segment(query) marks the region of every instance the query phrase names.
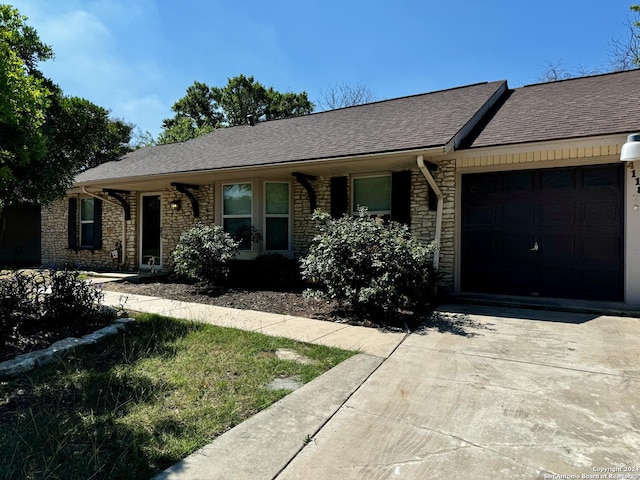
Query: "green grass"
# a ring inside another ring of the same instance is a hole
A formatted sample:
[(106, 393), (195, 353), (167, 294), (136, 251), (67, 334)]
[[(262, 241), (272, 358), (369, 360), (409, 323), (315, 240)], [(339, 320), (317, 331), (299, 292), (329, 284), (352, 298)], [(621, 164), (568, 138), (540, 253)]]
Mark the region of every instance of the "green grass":
[[(0, 478), (49, 479), (149, 478), (287, 394), (286, 390), (271, 391), (265, 386), (276, 377), (295, 376), (306, 383), (355, 353), (247, 332), (144, 314), (124, 332), (93, 347), (75, 351), (58, 364), (38, 369), (17, 379), (0, 383)], [(268, 353), (279, 348), (291, 348), (317, 361), (309, 365), (278, 359)]]

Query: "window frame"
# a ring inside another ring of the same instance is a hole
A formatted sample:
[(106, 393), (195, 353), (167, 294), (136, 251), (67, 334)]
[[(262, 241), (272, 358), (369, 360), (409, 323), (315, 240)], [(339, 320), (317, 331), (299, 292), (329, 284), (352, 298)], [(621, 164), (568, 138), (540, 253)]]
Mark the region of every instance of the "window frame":
[(379, 173), (362, 175), (355, 175), (351, 177), (350, 187), (351, 189), (351, 198), (350, 207), (352, 215), (357, 215), (359, 205), (356, 204), (356, 181), (364, 179), (381, 178), (385, 177), (389, 179), (389, 210), (374, 210), (368, 209), (368, 213), (372, 216), (378, 216), (390, 218), (393, 208), (392, 203), (393, 197), (392, 193), (393, 183), (392, 172), (383, 172)]
[[(224, 230), (225, 220), (228, 219), (244, 219), (249, 218), (250, 226), (255, 226), (255, 212), (256, 208), (255, 203), (256, 194), (255, 183), (254, 181), (233, 181), (229, 182), (225, 182), (221, 183), (220, 204), (220, 223)], [(235, 185), (251, 185), (251, 199), (250, 203), (251, 207), (251, 213), (247, 214), (225, 214), (225, 207), (224, 203), (225, 199), (225, 187)], [(250, 252), (254, 250), (254, 246), (251, 241), (249, 248), (239, 248), (240, 252)]]
[[(215, 181), (215, 216), (214, 223), (223, 227), (226, 218), (250, 218), (251, 224), (262, 235), (262, 241), (250, 244), (252, 248), (238, 251), (235, 258), (245, 260), (252, 259), (262, 253), (277, 253), (292, 258), (294, 246), (294, 207), (295, 185), (293, 181), (281, 176), (273, 178), (253, 177), (242, 177)], [(252, 184), (252, 215), (241, 216), (225, 215), (224, 210), (224, 187), (238, 184)], [(288, 217), (287, 228), (287, 250), (266, 250), (266, 228), (267, 218), (274, 218), (278, 216), (281, 218)], [(288, 215), (280, 214), (267, 214), (266, 201), (267, 183), (285, 183), (289, 185), (288, 190)]]
[[(92, 248), (95, 244), (95, 197), (82, 197), (78, 200), (80, 200), (78, 216), (79, 220), (79, 231), (78, 233), (79, 247), (84, 248)], [(82, 226), (91, 225), (93, 230), (91, 243), (85, 243), (83, 232), (84, 230)], [(91, 209), (92, 218), (89, 220), (83, 218), (83, 205), (85, 201), (91, 201)]]

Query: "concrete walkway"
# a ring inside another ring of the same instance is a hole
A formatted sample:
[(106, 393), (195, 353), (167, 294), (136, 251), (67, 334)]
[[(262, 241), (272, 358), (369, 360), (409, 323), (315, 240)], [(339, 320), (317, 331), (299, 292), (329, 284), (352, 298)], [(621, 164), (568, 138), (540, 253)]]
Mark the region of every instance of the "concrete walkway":
[[(166, 301), (129, 295), (126, 308), (175, 316), (347, 348), (360, 348), (364, 353), (351, 358), (215, 440), (210, 445), (159, 475), (160, 479), (417, 479), (436, 478), (513, 479), (582, 478), (640, 478), (640, 464), (640, 322), (639, 318), (467, 305), (444, 305), (435, 312), (432, 326), (414, 334), (388, 333), (337, 324), (319, 325), (313, 320)], [(107, 302), (118, 304), (118, 295), (108, 293)], [(615, 476), (629, 473), (636, 477)]]

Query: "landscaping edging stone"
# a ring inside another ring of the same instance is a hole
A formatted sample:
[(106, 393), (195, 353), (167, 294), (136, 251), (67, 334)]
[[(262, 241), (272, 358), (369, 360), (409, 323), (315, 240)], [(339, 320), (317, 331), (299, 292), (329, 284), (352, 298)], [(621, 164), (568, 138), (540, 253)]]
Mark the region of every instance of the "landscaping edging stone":
[(19, 355), (12, 359), (0, 363), (0, 379), (10, 378), (18, 374), (30, 371), (37, 367), (50, 364), (58, 361), (69, 351), (80, 346), (94, 344), (108, 336), (113, 335), (124, 329), (128, 323), (136, 321), (131, 318), (122, 318), (116, 320), (113, 324), (102, 328), (92, 333), (85, 335), (80, 338), (70, 337), (56, 342), (47, 348)]

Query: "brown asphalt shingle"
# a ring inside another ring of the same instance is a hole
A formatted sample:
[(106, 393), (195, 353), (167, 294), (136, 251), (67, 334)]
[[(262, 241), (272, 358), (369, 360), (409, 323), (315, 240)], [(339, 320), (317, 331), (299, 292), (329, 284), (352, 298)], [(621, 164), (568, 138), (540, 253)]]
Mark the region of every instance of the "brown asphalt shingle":
[(455, 137), (498, 90), (505, 88), (506, 81), (496, 81), (368, 104), (292, 118), (222, 129), (186, 142), (145, 148), (129, 153), (117, 161), (105, 163), (80, 174), (76, 179), (77, 184), (103, 180), (183, 172), (193, 172), (229, 168), (277, 164), (444, 146)]
[(488, 116), (486, 121), (480, 123), (479, 127), (466, 144), (473, 148), (604, 135), (635, 132), (640, 130), (640, 70), (622, 72), (527, 86), (509, 91), (503, 104), (496, 104), (493, 117)]

